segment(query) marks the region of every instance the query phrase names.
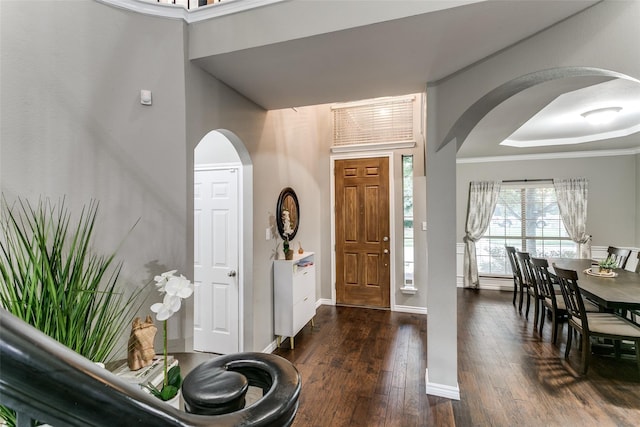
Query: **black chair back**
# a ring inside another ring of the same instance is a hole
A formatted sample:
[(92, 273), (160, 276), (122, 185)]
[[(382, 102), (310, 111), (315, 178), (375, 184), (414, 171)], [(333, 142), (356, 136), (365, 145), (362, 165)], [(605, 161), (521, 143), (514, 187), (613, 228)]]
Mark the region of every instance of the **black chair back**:
[(530, 260), (530, 256), (528, 252), (521, 252), (519, 251), (516, 253), (518, 258), (523, 281), (525, 285), (532, 287), (537, 297), (538, 293), (538, 288), (533, 275)]
[(560, 268), (554, 265), (554, 270), (559, 283), (569, 317), (570, 319), (578, 328), (588, 332), (588, 321), (584, 304), (578, 284), (578, 276), (576, 270), (568, 270)]
[(518, 261), (516, 257), (516, 248), (511, 246), (505, 246), (513, 274), (514, 281), (519, 287), (522, 283), (522, 275)]
[(533, 272), (535, 279), (539, 287), (539, 291), (544, 298), (550, 299), (553, 303), (554, 308), (557, 306), (555, 289), (553, 285), (553, 280), (548, 270), (549, 265), (547, 260), (543, 258), (531, 258), (531, 263), (533, 267)]
[(619, 268), (624, 269), (630, 257), (631, 253), (631, 249), (626, 249), (609, 246), (607, 251), (608, 253), (608, 258), (613, 258), (617, 263)]

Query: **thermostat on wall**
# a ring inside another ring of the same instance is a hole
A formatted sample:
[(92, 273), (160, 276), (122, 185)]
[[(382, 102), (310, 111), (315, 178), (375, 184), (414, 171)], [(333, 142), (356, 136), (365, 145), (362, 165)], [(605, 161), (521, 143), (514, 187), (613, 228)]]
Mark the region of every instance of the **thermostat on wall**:
[(152, 94), (150, 90), (141, 90), (140, 93), (140, 101), (142, 105), (152, 105)]

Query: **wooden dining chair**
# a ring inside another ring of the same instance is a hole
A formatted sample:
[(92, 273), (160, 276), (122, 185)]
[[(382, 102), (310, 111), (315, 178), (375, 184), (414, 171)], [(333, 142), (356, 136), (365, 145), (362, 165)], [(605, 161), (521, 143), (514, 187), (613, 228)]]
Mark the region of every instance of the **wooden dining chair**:
[(519, 310), (521, 311), (523, 303), (522, 288), (522, 276), (516, 256), (516, 251), (515, 247), (509, 246), (505, 246), (506, 251), (510, 264), (512, 270), (514, 286), (513, 295), (513, 305), (516, 306), (516, 299), (519, 289), (520, 293)]
[(543, 309), (541, 315), (539, 330), (542, 336), (545, 319), (545, 309), (549, 311), (551, 315), (552, 325), (552, 342), (555, 344), (557, 340), (559, 319), (568, 315), (562, 294), (558, 295), (554, 286), (554, 281), (548, 270), (549, 265), (547, 260), (543, 258), (535, 258), (531, 257), (531, 262), (535, 279), (538, 284), (538, 288), (542, 295), (542, 304)]
[(528, 318), (531, 300), (533, 299), (534, 307), (534, 328), (537, 328), (539, 318), (540, 306), (541, 308), (543, 298), (534, 276), (529, 253), (519, 251), (516, 253), (519, 261), (522, 277), (523, 288), (527, 295), (527, 302), (525, 314), (525, 318)]
[[(628, 315), (629, 320), (636, 324), (639, 324), (640, 314), (640, 310), (629, 310)], [(638, 259), (634, 272), (640, 274), (640, 251), (638, 251), (637, 256)]]
[(573, 330), (577, 331), (581, 336), (581, 374), (586, 374), (590, 361), (591, 349), (590, 338), (595, 337), (607, 338), (614, 341), (614, 347), (618, 354), (620, 341), (626, 340), (635, 342), (636, 362), (640, 371), (640, 327), (625, 319), (613, 313), (600, 312), (596, 313), (588, 313), (585, 308), (578, 284), (578, 276), (576, 270), (566, 270), (558, 267), (554, 264), (554, 270), (559, 282), (568, 315), (568, 333), (565, 354), (565, 360), (569, 357), (572, 342)]
[(629, 258), (631, 254), (631, 249), (626, 249), (609, 246), (607, 250), (608, 258), (612, 258), (618, 263), (618, 268), (623, 269), (625, 268)]

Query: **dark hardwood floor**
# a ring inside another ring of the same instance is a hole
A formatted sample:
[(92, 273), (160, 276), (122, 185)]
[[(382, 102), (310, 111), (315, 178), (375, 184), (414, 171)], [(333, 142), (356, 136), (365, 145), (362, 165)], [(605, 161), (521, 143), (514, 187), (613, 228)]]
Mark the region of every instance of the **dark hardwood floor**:
[(294, 427), (319, 426), (562, 426), (640, 426), (640, 376), (633, 357), (618, 359), (593, 354), (588, 375), (581, 377), (576, 373), (579, 366), (579, 351), (574, 346), (568, 364), (563, 358), (566, 339), (566, 326), (559, 337), (557, 346), (550, 343), (550, 320), (546, 324), (542, 338), (534, 331), (531, 312), (529, 322), (511, 305), (512, 293), (458, 289), (458, 337), (460, 402), (425, 395), (426, 348), (428, 344), (426, 316), (356, 308), (323, 306), (318, 309), (314, 328), (309, 325), (295, 337), (295, 350), (288, 349), (288, 341), (274, 352), (293, 362), (301, 374), (303, 383), (299, 410)]

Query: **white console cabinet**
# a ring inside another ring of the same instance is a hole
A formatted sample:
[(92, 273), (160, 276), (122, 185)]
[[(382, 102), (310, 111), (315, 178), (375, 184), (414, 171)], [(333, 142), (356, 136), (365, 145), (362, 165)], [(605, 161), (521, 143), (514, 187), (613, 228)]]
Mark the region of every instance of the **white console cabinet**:
[(289, 337), (292, 350), (294, 346), (294, 337), (309, 321), (313, 322), (316, 311), (315, 267), (314, 252), (305, 252), (301, 254), (295, 253), (293, 260), (286, 260), (282, 259), (274, 261), (274, 331), (277, 336), (277, 343), (279, 347), (283, 337)]

